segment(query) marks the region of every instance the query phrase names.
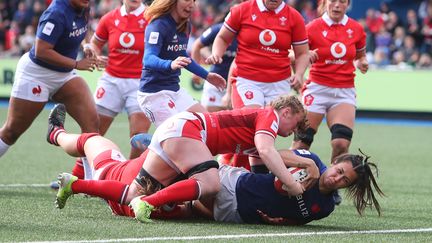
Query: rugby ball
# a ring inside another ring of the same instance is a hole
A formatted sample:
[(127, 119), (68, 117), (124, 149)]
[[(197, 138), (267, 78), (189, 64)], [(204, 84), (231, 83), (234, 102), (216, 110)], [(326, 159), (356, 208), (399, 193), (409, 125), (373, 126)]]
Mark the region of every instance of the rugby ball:
[[(294, 167), (289, 167), (288, 170), (296, 181), (298, 182), (302, 182), (306, 179), (307, 175), (308, 175), (306, 170), (302, 168)], [(275, 179), (274, 184), (276, 191), (283, 195), (287, 195), (287, 188), (276, 176)]]

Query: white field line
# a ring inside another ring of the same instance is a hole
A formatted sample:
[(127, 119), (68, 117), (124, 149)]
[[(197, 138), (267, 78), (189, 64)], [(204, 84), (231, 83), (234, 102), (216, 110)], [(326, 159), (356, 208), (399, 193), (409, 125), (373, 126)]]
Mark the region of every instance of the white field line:
[(166, 237), (154, 237), (136, 238), (114, 239), (92, 240), (63, 241), (53, 241), (27, 242), (30, 243), (88, 243), (111, 242), (131, 242), (152, 241), (156, 241), (181, 240), (185, 241), (196, 240), (210, 240), (227, 239), (262, 238), (278, 237), (301, 236), (309, 236), (332, 235), (343, 235), (366, 234), (387, 234), (410, 233), (419, 233), (432, 232), (432, 228), (421, 228), (417, 229), (403, 229), (381, 230), (348, 231), (334, 231), (312, 232), (300, 232), (284, 233), (262, 234), (251, 234), (229, 235), (220, 235), (200, 236)]
[(46, 187), (44, 188), (48, 188), (51, 186), (48, 184), (0, 184), (0, 188), (20, 188), (31, 187), (42, 188)]

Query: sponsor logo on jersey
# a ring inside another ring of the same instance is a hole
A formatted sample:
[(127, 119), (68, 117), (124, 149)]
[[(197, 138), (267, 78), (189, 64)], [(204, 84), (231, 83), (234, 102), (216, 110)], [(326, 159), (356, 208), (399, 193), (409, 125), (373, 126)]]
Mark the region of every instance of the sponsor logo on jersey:
[(171, 45), (168, 45), (167, 47), (167, 51), (177, 51), (175, 52), (185, 50), (187, 49), (187, 44), (175, 44)]
[(84, 34), (86, 34), (87, 30), (87, 25), (79, 29), (76, 29), (72, 31), (69, 33), (69, 37), (78, 37)]
[(37, 96), (41, 96), (40, 95), (42, 91), (41, 87), (39, 86), (41, 85), (37, 85), (37, 87), (35, 87), (32, 89), (32, 93)]
[(117, 19), (116, 18), (114, 22), (115, 26), (118, 26), (120, 21)]
[(50, 36), (55, 26), (53, 23), (49, 22), (47, 22), (44, 27), (42, 31), (43, 34)]
[(333, 57), (337, 58), (341, 58), (345, 56), (346, 52), (346, 46), (342, 43), (340, 42), (336, 42), (332, 44), (330, 48), (330, 51)]
[(276, 41), (276, 35), (273, 30), (266, 29), (262, 31), (261, 32), (259, 35), (259, 40), (262, 45), (267, 46), (273, 45)]
[(266, 29), (262, 31), (261, 32), (259, 35), (259, 40), (262, 45), (264, 45), (265, 46), (261, 46), (261, 50), (262, 50), (274, 53), (279, 53), (280, 51), (279, 49), (269, 47), (272, 45), (276, 42), (276, 35), (274, 31), (267, 29)]
[(210, 29), (212, 28), (208, 28), (203, 32), (202, 36), (205, 38), (210, 34), (212, 30)]
[(151, 32), (149, 38), (148, 43), (151, 44), (156, 44), (158, 43), (159, 33), (160, 32)]
[(72, 24), (72, 29), (77, 29), (77, 26), (74, 20)]
[(325, 64), (330, 64), (343, 65), (347, 63), (347, 61), (345, 60), (339, 59), (346, 55), (347, 49), (345, 45), (343, 43), (339, 42), (336, 42), (332, 44), (330, 48), (330, 52), (335, 59), (336, 57), (336, 60), (325, 60)]
[(257, 18), (258, 17), (254, 14), (250, 17), (252, 17), (252, 21), (255, 21)]
[(133, 34), (128, 32), (124, 32), (120, 35), (119, 40), (120, 45), (124, 47), (125, 48), (129, 48), (134, 45), (135, 41), (135, 38)]
[(310, 217), (309, 216), (309, 212), (308, 210), (305, 202), (302, 195), (300, 195), (296, 196), (297, 203), (301, 214), (304, 218)]

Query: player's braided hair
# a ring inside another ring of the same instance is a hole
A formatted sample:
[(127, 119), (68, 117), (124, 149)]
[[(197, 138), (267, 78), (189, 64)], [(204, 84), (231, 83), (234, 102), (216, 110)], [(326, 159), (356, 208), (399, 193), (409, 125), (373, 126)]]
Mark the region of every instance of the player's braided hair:
[(354, 183), (347, 187), (347, 193), (349, 198), (353, 199), (353, 201), (358, 213), (361, 215), (367, 206), (371, 207), (373, 206), (377, 211), (380, 216), (381, 214), (381, 208), (379, 203), (374, 194), (374, 190), (381, 196), (385, 196), (381, 189), (379, 187), (376, 180), (371, 168), (374, 168), (377, 177), (378, 175), (378, 167), (373, 163), (369, 161), (370, 158), (371, 157), (363, 153), (359, 148), (359, 150), (362, 155), (344, 154), (340, 155), (335, 159), (335, 163), (345, 162), (347, 161), (351, 162), (354, 169), (357, 174), (358, 178)]

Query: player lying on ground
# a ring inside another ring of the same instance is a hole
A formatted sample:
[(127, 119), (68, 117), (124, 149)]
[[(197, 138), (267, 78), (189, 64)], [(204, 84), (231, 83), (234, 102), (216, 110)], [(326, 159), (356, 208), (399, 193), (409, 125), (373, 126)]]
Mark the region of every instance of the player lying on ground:
[[(333, 191), (339, 188), (348, 187), (349, 196), (353, 198), (355, 206), (360, 215), (367, 205), (374, 206), (380, 214), (380, 206), (374, 195), (373, 187), (381, 195), (383, 195), (375, 180), (371, 167), (377, 167), (372, 163), (368, 162), (368, 158), (360, 155), (343, 155), (328, 170), (316, 155), (304, 150), (283, 150), (279, 152), (287, 165), (294, 166), (289, 161), (293, 154), (314, 160), (314, 165), (307, 165), (309, 172), (311, 167), (318, 166), (320, 175), (319, 182), (299, 196), (291, 198), (273, 174), (253, 174), (243, 169), (226, 166), (219, 167), (221, 190), (215, 197), (194, 204), (197, 209), (218, 221), (235, 222), (260, 223), (303, 224), (326, 217), (334, 210)], [(122, 182), (129, 185), (140, 170), (148, 154), (147, 150), (139, 158), (127, 161), (119, 151), (117, 146), (109, 140), (101, 136), (92, 134), (69, 134), (63, 131), (56, 135), (51, 133), (51, 137), (58, 136), (57, 140), (65, 151), (72, 154), (82, 150), (93, 164), (95, 171), (93, 176), (94, 180), (81, 180), (74, 176), (64, 173), (59, 176), (60, 189), (57, 195), (56, 201), (59, 208), (64, 208), (67, 198), (76, 193), (82, 193), (103, 198), (108, 202), (114, 214), (135, 217), (134, 211), (123, 203), (125, 194), (119, 196), (118, 190), (125, 192)], [(152, 218), (178, 218), (193, 217), (190, 207), (176, 206), (168, 212), (161, 207), (151, 213)]]

